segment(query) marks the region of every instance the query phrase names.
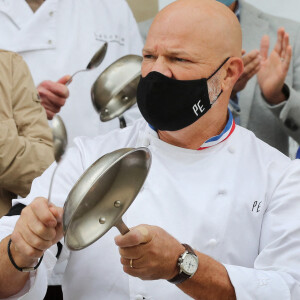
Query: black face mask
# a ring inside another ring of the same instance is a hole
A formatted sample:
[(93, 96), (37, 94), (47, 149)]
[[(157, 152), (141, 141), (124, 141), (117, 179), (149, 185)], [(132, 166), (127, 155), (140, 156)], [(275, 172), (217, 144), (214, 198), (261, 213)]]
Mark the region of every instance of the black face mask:
[(219, 94), (212, 102), (210, 102), (208, 90), (207, 81), (214, 76), (229, 59), (229, 56), (210, 77), (196, 80), (178, 80), (167, 77), (158, 72), (151, 72), (145, 77), (141, 77), (137, 90), (137, 104), (144, 118), (150, 125), (159, 130), (174, 131), (182, 129), (192, 124), (207, 112), (222, 93), (222, 90)]

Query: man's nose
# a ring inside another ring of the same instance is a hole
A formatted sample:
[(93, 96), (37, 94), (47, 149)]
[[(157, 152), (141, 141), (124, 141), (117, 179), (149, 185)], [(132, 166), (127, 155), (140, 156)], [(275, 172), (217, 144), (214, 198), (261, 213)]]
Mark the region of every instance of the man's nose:
[(164, 58), (160, 57), (158, 57), (152, 67), (151, 71), (155, 71), (160, 73), (167, 77), (172, 78), (173, 75), (171, 70), (168, 64)]

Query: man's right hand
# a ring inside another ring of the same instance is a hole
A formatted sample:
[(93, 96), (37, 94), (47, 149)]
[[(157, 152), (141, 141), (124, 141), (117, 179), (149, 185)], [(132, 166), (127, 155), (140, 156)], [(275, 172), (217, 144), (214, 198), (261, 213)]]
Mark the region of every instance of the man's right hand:
[(50, 81), (51, 80), (43, 81), (37, 88), (38, 92), (41, 98), (41, 103), (45, 109), (46, 111), (48, 120), (52, 120), (55, 114), (59, 112), (62, 106), (65, 104), (66, 100), (69, 96), (69, 91), (66, 85), (65, 85), (71, 77), (72, 76), (66, 75), (60, 79), (56, 82)]
[(260, 70), (261, 62), (260, 54), (258, 50), (253, 50), (247, 54), (243, 55), (242, 60), (243, 58), (244, 67), (244, 71), (241, 76), (236, 83), (234, 87), (231, 95), (231, 99), (234, 99), (236, 96), (236, 94), (245, 88), (248, 81)]
[(21, 267), (29, 267), (36, 264), (37, 260), (43, 255), (44, 251), (51, 247), (52, 245), (57, 243), (63, 236), (62, 224), (63, 208), (57, 207), (52, 204), (49, 204), (47, 199), (43, 198), (36, 198), (32, 203), (24, 208), (11, 236), (12, 241), (11, 246), (11, 253), (17, 265)]

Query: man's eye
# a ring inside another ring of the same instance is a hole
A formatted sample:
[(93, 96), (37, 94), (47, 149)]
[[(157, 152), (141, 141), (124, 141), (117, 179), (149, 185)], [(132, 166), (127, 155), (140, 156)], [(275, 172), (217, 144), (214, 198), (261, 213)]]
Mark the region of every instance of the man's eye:
[(146, 59), (152, 59), (155, 57), (152, 55), (148, 54), (143, 56), (145, 60)]
[(175, 56), (174, 60), (180, 62), (187, 62), (187, 60), (182, 58), (176, 57)]

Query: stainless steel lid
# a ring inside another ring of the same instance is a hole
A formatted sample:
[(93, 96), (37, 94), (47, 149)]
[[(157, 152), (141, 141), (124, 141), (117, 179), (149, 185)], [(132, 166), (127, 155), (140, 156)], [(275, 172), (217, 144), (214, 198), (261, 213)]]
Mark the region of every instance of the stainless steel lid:
[(65, 237), (65, 242), (69, 249), (74, 250), (80, 250), (88, 246), (97, 240), (107, 232), (112, 226), (116, 226), (122, 233), (128, 232), (123, 228), (127, 228), (122, 220), (122, 216), (131, 204), (139, 192), (146, 178), (150, 168), (151, 162), (151, 156), (150, 151), (146, 148), (143, 147), (139, 148), (123, 148), (105, 155), (99, 159), (87, 169), (74, 186), (70, 192), (65, 203), (64, 208), (63, 225)]
[(100, 117), (101, 121), (105, 122), (120, 116), (136, 102), (136, 92), (141, 73), (141, 69), (142, 57), (137, 55), (127, 55), (122, 57), (113, 63), (102, 72), (94, 83), (91, 89), (91, 95), (93, 104), (97, 112), (100, 113)]

